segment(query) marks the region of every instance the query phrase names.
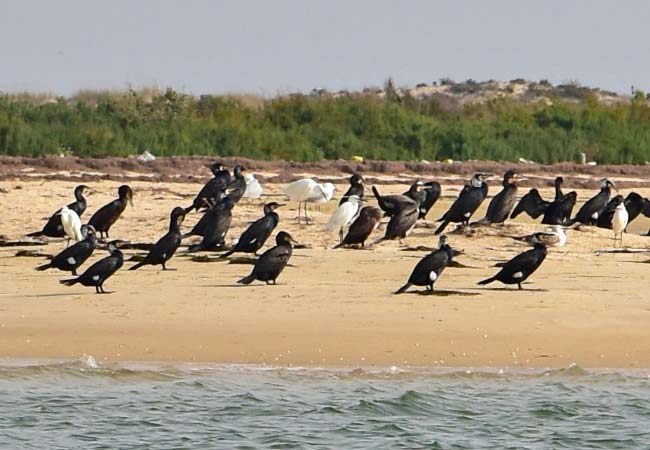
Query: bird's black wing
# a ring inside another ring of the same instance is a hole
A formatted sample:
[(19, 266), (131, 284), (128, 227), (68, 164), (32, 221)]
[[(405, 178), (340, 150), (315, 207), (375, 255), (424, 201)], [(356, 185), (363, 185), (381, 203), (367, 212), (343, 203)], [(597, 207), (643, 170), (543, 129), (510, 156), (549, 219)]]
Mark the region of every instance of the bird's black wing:
[(437, 274), (449, 264), (449, 256), (447, 252), (440, 249), (434, 252), (433, 252), (421, 259), (415, 267), (409, 279), (409, 282), (418, 285), (425, 285), (431, 283), (430, 274), (433, 270)]
[(268, 273), (279, 273), (287, 264), (292, 254), (292, 247), (284, 245), (279, 245), (268, 250), (260, 256), (254, 268), (253, 273), (254, 275)]
[(386, 228), (384, 239), (391, 240), (397, 238), (405, 237), (408, 232), (414, 227), (419, 215), (418, 207), (414, 204), (411, 208), (405, 208), (401, 210), (396, 214), (392, 216)]
[(248, 227), (241, 235), (236, 245), (236, 250), (241, 251), (246, 250), (250, 248), (255, 249), (261, 248), (272, 232), (276, 225), (272, 217), (267, 216), (257, 220)]
[(379, 207), (389, 216), (396, 214), (403, 208), (407, 205), (411, 206), (417, 204), (412, 199), (404, 195), (391, 195), (381, 196), (375, 187), (376, 186), (372, 186), (372, 190), (378, 202)]
[(501, 270), (496, 277), (512, 278), (514, 274), (520, 271), (526, 276), (534, 272), (541, 263), (545, 257), (545, 254), (533, 249), (531, 249), (516, 256), (504, 264)]
[(194, 208), (198, 210), (207, 206), (206, 202), (218, 196), (222, 192), (226, 190), (227, 184), (227, 180), (223, 177), (214, 177), (207, 182), (198, 193), (193, 201)]
[(528, 193), (524, 195), (516, 206), (511, 215), (511, 219), (515, 218), (523, 212), (526, 212), (531, 218), (535, 219), (544, 213), (548, 207), (549, 203), (543, 200), (537, 189), (533, 188)]
[(156, 242), (151, 249), (143, 262), (154, 265), (163, 263), (170, 259), (174, 254), (180, 245), (181, 239), (179, 233), (172, 231), (167, 233)]
[(613, 200), (610, 200), (607, 204), (601, 211), (598, 216), (596, 220), (596, 224), (599, 228), (612, 229), (613, 225), (612, 224), (616, 206)]
[(98, 231), (107, 231), (118, 219), (126, 207), (126, 202), (117, 199), (105, 205), (93, 214), (87, 223), (92, 226)]
[(95, 284), (99, 282), (99, 280), (105, 279), (114, 273), (121, 265), (121, 261), (117, 258), (113, 256), (109, 256), (94, 263), (79, 276), (78, 279), (82, 284)]
[(440, 220), (444, 220), (452, 222), (459, 222), (468, 220), (484, 200), (484, 191), (483, 187), (479, 188), (468, 186), (464, 186), (458, 197)]
[(343, 245), (352, 245), (361, 243), (365, 241), (377, 226), (379, 221), (381, 218), (381, 214), (377, 208), (367, 206), (362, 209), (359, 215), (356, 219), (350, 226), (346, 235), (343, 241)]
[(94, 247), (90, 242), (83, 240), (65, 249), (53, 257), (51, 262), (52, 266), (56, 267), (63, 270), (67, 270), (75, 267), (79, 267), (94, 251)]

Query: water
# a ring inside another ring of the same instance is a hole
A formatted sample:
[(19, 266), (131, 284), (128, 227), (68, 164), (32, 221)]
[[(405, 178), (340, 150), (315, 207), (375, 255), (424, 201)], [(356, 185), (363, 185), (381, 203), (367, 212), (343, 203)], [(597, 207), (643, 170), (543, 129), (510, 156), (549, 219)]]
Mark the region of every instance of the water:
[(270, 369), (242, 366), (189, 367), (97, 367), (93, 360), (58, 364), (0, 367), (0, 449), (259, 449), (323, 448), (342, 449), (629, 449), (650, 447), (650, 380), (647, 373), (588, 372), (576, 367), (554, 371), (530, 373), (503, 373), (487, 371), (421, 370), (401, 371), (395, 368), (381, 371), (300, 369)]

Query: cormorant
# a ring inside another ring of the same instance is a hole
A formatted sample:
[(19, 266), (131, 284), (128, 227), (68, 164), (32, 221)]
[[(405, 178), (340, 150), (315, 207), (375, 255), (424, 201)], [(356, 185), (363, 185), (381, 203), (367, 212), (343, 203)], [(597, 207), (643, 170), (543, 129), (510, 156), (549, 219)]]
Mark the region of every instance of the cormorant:
[(419, 219), (425, 219), (428, 213), (438, 200), (441, 194), (441, 186), (438, 182), (434, 181), (431, 181), (424, 183), (424, 188), (422, 192), (424, 193), (424, 197), (420, 203), (419, 210)]
[(350, 186), (343, 196), (340, 198), (339, 206), (348, 200), (349, 196), (356, 195), (362, 202), (364, 199), (364, 181), (362, 176), (358, 173), (354, 173), (349, 180)]
[(70, 271), (74, 276), (78, 275), (76, 269), (82, 265), (92, 254), (96, 246), (96, 240), (94, 228), (88, 225), (82, 225), (81, 231), (84, 236), (84, 239), (67, 248), (53, 257), (49, 263), (36, 267), (35, 270), (42, 271), (52, 268), (56, 268), (63, 271)]
[(121, 185), (118, 190), (118, 198), (107, 204), (94, 213), (88, 222), (88, 224), (93, 226), (100, 235), (101, 238), (104, 234), (106, 238), (110, 237), (108, 233), (113, 224), (117, 221), (126, 208), (128, 202), (133, 208), (133, 193), (131, 189), (128, 185)]
[(402, 210), (405, 204), (416, 204), (414, 200), (407, 196), (402, 194), (400, 195), (381, 195), (378, 191), (375, 186), (372, 186), (372, 191), (377, 200), (379, 208), (384, 211), (384, 216), (392, 216), (396, 214), (401, 210)]
[(601, 211), (596, 221), (596, 226), (600, 228), (612, 229), (612, 223), (616, 207), (620, 204), (625, 202), (625, 198), (621, 195), (617, 195), (613, 197)]
[[(26, 235), (29, 237), (43, 236), (52, 237), (65, 237), (66, 235), (61, 222), (61, 209), (59, 209), (50, 217), (41, 231), (30, 233)], [(85, 211), (87, 206), (87, 202), (84, 196), (83, 197), (84, 190), (89, 190), (88, 186), (84, 185), (78, 185), (74, 191), (75, 201), (67, 205), (67, 208), (75, 212), (80, 218)]]
[(419, 261), (413, 270), (406, 284), (396, 291), (395, 294), (400, 294), (404, 292), (412, 285), (421, 286), (426, 286), (428, 292), (432, 293), (434, 284), (438, 279), (446, 267), (451, 263), (453, 256), (453, 250), (447, 243), (447, 236), (443, 234), (439, 239), (439, 248), (427, 255)]
[(335, 246), (334, 248), (338, 248), (342, 246), (346, 246), (359, 244), (363, 247), (365, 246), (365, 242), (373, 231), (378, 227), (382, 217), (382, 213), (380, 209), (372, 206), (367, 206), (362, 208), (357, 218), (350, 226), (346, 235), (341, 244)]
[(566, 223), (571, 216), (577, 197), (577, 193), (573, 191), (566, 194), (562, 194), (561, 187), (563, 180), (562, 176), (555, 179), (555, 199), (552, 201), (547, 201), (543, 199), (536, 188), (531, 189), (528, 193), (523, 196), (509, 218), (514, 219), (523, 212), (526, 212), (531, 218), (535, 219), (543, 214), (542, 223), (550, 225), (558, 225)]
[(616, 188), (613, 182), (606, 178), (603, 178), (600, 183), (601, 187), (599, 193), (587, 201), (579, 210), (576, 216), (567, 223), (567, 225), (572, 225), (578, 222), (587, 225), (595, 225), (599, 216), (608, 203), (611, 193), (611, 189), (612, 187)]
[(245, 175), (246, 171), (244, 167), (238, 164), (234, 169), (233, 174), (234, 178), (226, 188), (226, 192), (231, 201), (235, 204), (239, 202), (244, 195), (246, 191), (246, 180)]
[(523, 212), (526, 212), (531, 218), (535, 219), (543, 214), (551, 203), (552, 202), (545, 201), (541, 196), (537, 188), (532, 188), (529, 192), (522, 197), (514, 209), (510, 217), (512, 219), (514, 219)]
[(408, 236), (414, 227), (418, 219), (419, 211), (417, 202), (410, 198), (402, 195), (382, 196), (381, 198), (385, 205), (387, 197), (390, 201), (390, 210), (391, 212), (390, 219), (386, 227), (384, 236), (373, 244), (377, 244), (385, 240), (390, 240), (399, 239), (400, 241)]
[(229, 196), (225, 196), (221, 202), (210, 209), (206, 214), (207, 218), (202, 241), (198, 244), (190, 246), (188, 252), (195, 252), (205, 250), (211, 250), (225, 246), (225, 238), (230, 226), (232, 219), (232, 210), (234, 205)]
[(624, 203), (629, 217), (628, 223), (632, 222), (636, 218), (642, 213), (645, 217), (650, 217), (650, 200), (641, 196), (641, 195), (635, 192), (630, 192), (625, 199)]
[(256, 255), (258, 250), (263, 247), (268, 238), (276, 227), (279, 221), (279, 216), (275, 211), (278, 207), (285, 206), (276, 202), (271, 202), (263, 206), (264, 216), (251, 224), (242, 234), (234, 248), (219, 257), (223, 258), (227, 257), (236, 252), (253, 253)]
[(519, 179), (519, 174), (513, 170), (508, 170), (504, 175), (502, 183), (503, 189), (493, 197), (488, 206), (486, 216), (478, 222), (497, 224), (503, 223), (507, 219), (515, 205), (518, 187), (517, 183)]
[(192, 205), (185, 209), (186, 214), (190, 212), (194, 209), (198, 210), (208, 208), (211, 201), (215, 198), (227, 188), (231, 181), (230, 173), (225, 168), (221, 162), (216, 162), (209, 166), (213, 174), (213, 178), (206, 183), (194, 199)]
[(338, 231), (339, 237), (339, 243), (342, 244), (344, 235), (343, 228), (353, 220), (357, 215), (359, 211), (361, 203), (360, 199), (355, 195), (348, 197), (348, 201), (337, 207), (326, 225), (326, 229), (331, 232)]
[(480, 285), (485, 285), (495, 281), (499, 281), (505, 284), (517, 284), (519, 289), (523, 289), (521, 285), (532, 273), (534, 273), (544, 260), (547, 254), (546, 246), (542, 242), (542, 238), (538, 236), (533, 236), (533, 248), (516, 256), (501, 266), (501, 270), (495, 275), (478, 283)]
[(177, 250), (180, 245), (182, 240), (180, 227), (185, 217), (185, 209), (180, 207), (175, 207), (171, 212), (168, 232), (155, 243), (145, 258), (140, 262), (129, 268), (129, 270), (135, 270), (145, 265), (162, 265), (163, 270), (167, 270), (165, 263), (170, 260)]
[(292, 254), (292, 247), (291, 243), (296, 241), (286, 232), (282, 231), (276, 235), (276, 246), (268, 250), (261, 255), (255, 265), (250, 275), (237, 281), (240, 284), (249, 284), (256, 280), (263, 281), (269, 284), (276, 284), (276, 280), (282, 271), (286, 266)]
[[(215, 210), (223, 200), (226, 196), (224, 192), (219, 192), (215, 198), (213, 203), (209, 207), (207, 211), (203, 213), (202, 217), (196, 222), (191, 231), (185, 234), (181, 237), (184, 239), (190, 236), (204, 236), (207, 225), (211, 219), (212, 216), (211, 211)], [(187, 208), (185, 211), (187, 212)]]
[(436, 235), (442, 233), (446, 227), (450, 222), (461, 223), (465, 226), (467, 226), (472, 215), (480, 206), (486, 197), (488, 192), (488, 186), (485, 181), (490, 175), (482, 173), (477, 173), (471, 179), (469, 184), (464, 186), (455, 202), (451, 205), (450, 209), (437, 221), (442, 221), (442, 223), (435, 232)]
[[(424, 199), (426, 194), (421, 190), (421, 186), (423, 186), (423, 184), (420, 180), (416, 180), (409, 188), (407, 191), (401, 194), (408, 197), (415, 201), (419, 206)], [(418, 215), (419, 217), (419, 212)]]
[(118, 270), (123, 264), (123, 254), (116, 246), (122, 241), (110, 241), (108, 245), (109, 256), (98, 261), (93, 264), (77, 278), (61, 280), (60, 283), (69, 286), (79, 283), (85, 286), (94, 286), (96, 289), (96, 293), (106, 293), (103, 288), (104, 282)]

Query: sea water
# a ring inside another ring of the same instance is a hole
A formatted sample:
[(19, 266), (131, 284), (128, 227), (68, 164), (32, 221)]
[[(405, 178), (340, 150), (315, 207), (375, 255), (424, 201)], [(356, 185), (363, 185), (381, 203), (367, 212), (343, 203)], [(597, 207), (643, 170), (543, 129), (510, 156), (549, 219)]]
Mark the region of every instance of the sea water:
[(414, 369), (389, 368), (380, 370), (266, 368), (251, 366), (98, 366), (91, 357), (81, 361), (46, 364), (12, 364), (0, 366), (0, 449), (352, 449), (623, 449), (650, 448), (650, 377), (646, 372), (586, 371), (574, 366), (567, 369), (531, 372), (502, 370)]

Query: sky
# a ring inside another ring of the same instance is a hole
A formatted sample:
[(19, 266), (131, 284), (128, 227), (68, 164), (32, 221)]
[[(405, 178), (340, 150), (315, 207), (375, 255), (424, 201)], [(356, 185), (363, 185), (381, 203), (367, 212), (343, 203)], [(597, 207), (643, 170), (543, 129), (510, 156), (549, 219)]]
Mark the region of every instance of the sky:
[(470, 78), (475, 80), (546, 79), (555, 84), (574, 82), (628, 94), (631, 87), (650, 92), (650, 2), (642, 0), (611, 1), (591, 0), (494, 0), (490, 1), (304, 0), (171, 1), (123, 0), (0, 0), (0, 91), (31, 91), (70, 95), (82, 89), (118, 89), (149, 87), (169, 87), (193, 94), (251, 93), (268, 96), (317, 88), (354, 90), (381, 85), (391, 76), (400, 87), (447, 78), (462, 81)]

